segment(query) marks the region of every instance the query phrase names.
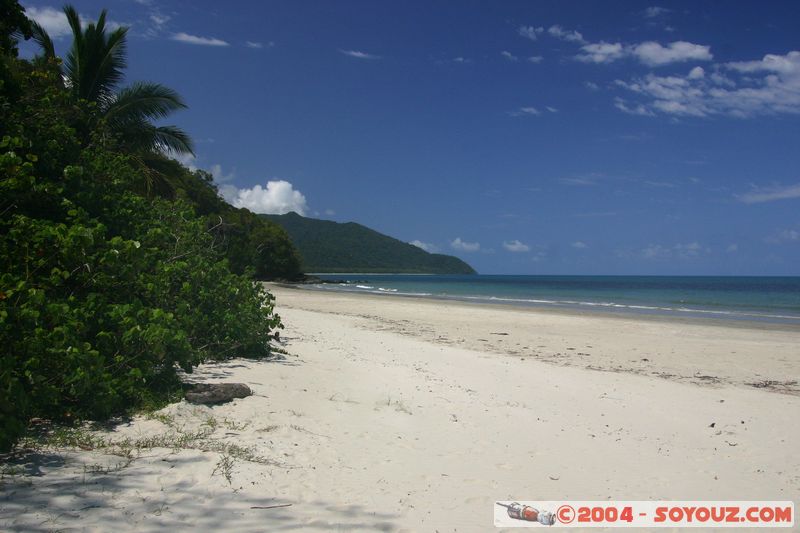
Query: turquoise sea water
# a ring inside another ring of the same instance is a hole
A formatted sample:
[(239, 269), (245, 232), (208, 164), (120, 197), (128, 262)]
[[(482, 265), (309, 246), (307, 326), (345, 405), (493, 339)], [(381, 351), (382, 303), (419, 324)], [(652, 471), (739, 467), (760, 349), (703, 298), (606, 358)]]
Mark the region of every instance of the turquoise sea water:
[(580, 309), (745, 320), (753, 320), (800, 325), (800, 277), (620, 276), (528, 276), (494, 275), (455, 276), (443, 275), (409, 275), (333, 274), (318, 276), (323, 279), (345, 281), (341, 283), (316, 284), (311, 287), (319, 290), (360, 292), (399, 296), (403, 295), (524, 306), (575, 308)]

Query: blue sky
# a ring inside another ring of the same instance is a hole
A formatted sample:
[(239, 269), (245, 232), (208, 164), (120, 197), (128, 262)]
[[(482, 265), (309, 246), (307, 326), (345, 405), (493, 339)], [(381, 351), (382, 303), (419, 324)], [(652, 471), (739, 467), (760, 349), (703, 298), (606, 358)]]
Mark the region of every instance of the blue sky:
[[(106, 6), (112, 21), (130, 26), (128, 79), (157, 81), (180, 91), (191, 107), (171, 119), (197, 140), (197, 157), (185, 163), (212, 170), (229, 201), (259, 211), (300, 210), (308, 216), (361, 223), (399, 239), (465, 259), (482, 273), (615, 274), (800, 275), (800, 2), (326, 2), (190, 2), (112, 0), (73, 2), (88, 20)], [(70, 44), (59, 3), (24, 2), (29, 14), (48, 27), (60, 52)]]

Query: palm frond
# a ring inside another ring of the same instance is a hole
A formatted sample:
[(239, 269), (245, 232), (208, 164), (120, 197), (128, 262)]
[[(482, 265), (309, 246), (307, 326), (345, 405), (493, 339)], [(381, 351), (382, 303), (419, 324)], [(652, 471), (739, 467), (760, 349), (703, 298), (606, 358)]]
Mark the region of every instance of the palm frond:
[(79, 15), (76, 9), (71, 5), (66, 5), (63, 9), (66, 16), (71, 29), (73, 33), (73, 37), (75, 41), (82, 41), (82, 27)]
[(31, 25), (34, 41), (41, 47), (44, 57), (48, 59), (55, 58), (55, 53), (54, 44), (51, 38), (45, 29), (38, 22), (31, 20)]
[(194, 149), (193, 142), (190, 136), (181, 129), (175, 126), (160, 126), (155, 129), (154, 141), (155, 140), (154, 146), (164, 152), (176, 154), (190, 154), (194, 155)]
[(127, 66), (126, 56), (127, 52), (127, 45), (126, 36), (129, 28), (122, 27), (117, 29), (110, 34), (103, 44), (103, 53), (99, 58), (99, 64), (96, 70), (96, 75), (91, 85), (91, 91), (96, 94), (101, 103), (107, 103), (113, 94), (114, 89), (124, 80), (124, 70)]
[(112, 97), (114, 88), (123, 80), (127, 49), (126, 40), (127, 28), (119, 28), (106, 35), (106, 10), (102, 11), (96, 22), (83, 27), (78, 14), (74, 7), (66, 6), (64, 10), (73, 33), (73, 42), (65, 60), (65, 73), (76, 96), (90, 101), (97, 102), (102, 106)]
[(176, 126), (154, 126), (146, 120), (141, 119), (128, 122), (113, 130), (118, 136), (124, 148), (132, 153), (156, 152), (178, 154), (194, 154), (192, 141), (189, 135)]
[(173, 112), (187, 107), (180, 95), (174, 90), (159, 84), (142, 82), (138, 82), (119, 91), (106, 110), (106, 118), (112, 126), (125, 124), (130, 121), (163, 119)]

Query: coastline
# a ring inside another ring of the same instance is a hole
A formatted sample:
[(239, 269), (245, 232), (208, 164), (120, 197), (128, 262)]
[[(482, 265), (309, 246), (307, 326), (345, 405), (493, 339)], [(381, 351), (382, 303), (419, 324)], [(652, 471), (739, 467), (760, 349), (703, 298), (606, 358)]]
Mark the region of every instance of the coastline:
[(542, 304), (521, 304), (509, 301), (459, 297), (457, 296), (447, 297), (436, 295), (370, 291), (366, 292), (315, 288), (311, 283), (266, 282), (268, 288), (311, 291), (334, 295), (341, 294), (367, 298), (397, 298), (433, 302), (460, 304), (482, 308), (501, 310), (520, 310), (533, 313), (553, 314), (569, 316), (615, 318), (633, 320), (682, 323), (689, 325), (706, 325), (723, 327), (772, 330), (795, 332), (800, 332), (800, 322), (790, 321), (771, 321), (744, 316), (732, 318), (723, 318), (710, 314), (706, 314), (701, 310), (696, 310), (696, 315), (691, 312), (684, 314), (660, 312), (644, 312), (633, 309), (613, 308), (600, 305), (564, 305)]
[[(181, 403), (96, 433), (106, 439), (148, 443), (123, 462), (115, 448), (41, 450), (28, 457), (17, 475), (5, 475), (0, 508), (0, 529), (22, 531), (76, 527), (92, 530), (229, 529), (244, 531), (491, 531), (494, 500), (800, 500), (799, 397), (796, 391), (746, 385), (750, 380), (796, 380), (800, 372), (800, 333), (793, 331), (554, 313), (436, 301), (325, 293), (270, 286), (287, 329), (281, 335), (288, 356), (277, 362), (238, 360), (200, 367), (190, 379), (208, 382), (246, 382), (255, 395), (212, 408)], [(196, 442), (179, 436), (203, 434)]]
[(653, 276), (512, 276), (508, 275), (446, 276), (432, 275), (428, 278), (401, 274), (381, 275), (337, 274), (302, 282), (304, 288), (328, 291), (404, 296), (543, 309), (566, 309), (647, 316), (667, 316), (728, 321), (759, 322), (787, 325), (800, 328), (800, 277)]
[(686, 317), (616, 313), (591, 310), (557, 309), (478, 303), (423, 297), (320, 291), (266, 284), (279, 300), (294, 308), (374, 320), (378, 328), (438, 344), (457, 346), (477, 351), (599, 371), (621, 372), (703, 384), (723, 384), (800, 394), (800, 328), (760, 322), (704, 319), (696, 320)]

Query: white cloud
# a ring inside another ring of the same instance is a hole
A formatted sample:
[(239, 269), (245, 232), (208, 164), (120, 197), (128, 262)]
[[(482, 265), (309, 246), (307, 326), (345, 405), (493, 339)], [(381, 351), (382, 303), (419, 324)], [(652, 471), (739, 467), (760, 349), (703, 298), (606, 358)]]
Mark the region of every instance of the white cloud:
[(527, 61), (536, 64), (542, 62), (543, 58), (542, 56), (531, 56), (527, 58)]
[(461, 56), (453, 58), (453, 60), (454, 62), (463, 64), (470, 63), (473, 61), (468, 58), (465, 58)]
[(559, 39), (570, 42), (585, 43), (586, 42), (581, 33), (577, 31), (570, 31), (566, 30), (559, 25), (553, 25), (547, 30), (550, 35)]
[(196, 157), (191, 154), (177, 154), (172, 152), (168, 152), (167, 156), (177, 161), (181, 164), (186, 167), (191, 171), (195, 171), (199, 168), (196, 165)]
[(657, 6), (653, 6), (645, 9), (643, 14), (645, 18), (657, 18), (672, 11), (669, 9)]
[(37, 8), (35, 7), (25, 7), (25, 13), (27, 17), (39, 23), (53, 39), (71, 34), (71, 30), (65, 14), (60, 10), (50, 7)]
[(339, 52), (345, 55), (359, 59), (380, 59), (380, 56), (360, 51), (356, 50), (345, 50), (339, 49)]
[(261, 49), (264, 47), (263, 43), (259, 42), (251, 41), (246, 41), (245, 44), (246, 47), (254, 49)]
[(513, 117), (527, 116), (536, 116), (542, 114), (539, 110), (534, 107), (527, 106), (529, 107), (521, 107), (517, 110), (508, 113)]
[(511, 62), (515, 62), (518, 61), (518, 57), (513, 55), (509, 52), (505, 50), (501, 52), (501, 55)]
[(549, 112), (553, 113), (557, 113), (558, 111), (558, 109), (554, 107), (548, 106), (546, 106), (546, 108)]
[(464, 241), (459, 237), (458, 237), (449, 243), (453, 249), (465, 252), (475, 252), (480, 250), (480, 244), (477, 242), (470, 242)]
[(796, 51), (792, 51), (784, 56), (773, 54), (767, 54), (761, 60), (737, 62), (731, 62), (726, 65), (729, 68), (742, 72), (750, 73), (764, 71), (790, 75), (794, 76), (798, 75), (798, 62), (800, 62), (800, 52)]
[(180, 32), (172, 35), (171, 39), (188, 44), (206, 46), (211, 46), (220, 47), (229, 46), (229, 43), (223, 40), (211, 37), (202, 37), (189, 34), (182, 32)]
[(409, 243), (410, 244), (426, 251), (430, 253), (435, 253), (439, 251), (439, 247), (434, 244), (430, 243), (423, 242), (419, 240), (414, 240)]
[(585, 44), (580, 48), (583, 52), (575, 57), (578, 61), (601, 64), (613, 62), (625, 56), (626, 50), (621, 43), (608, 43), (601, 41), (602, 42)]
[(588, 248), (588, 245), (581, 241), (576, 241), (571, 244), (571, 245), (573, 248), (580, 249), (584, 249)]
[(692, 60), (697, 61), (708, 61), (713, 59), (709, 46), (700, 45), (684, 41), (675, 41), (665, 46), (653, 41), (649, 41), (635, 45), (630, 48), (630, 53), (643, 63), (649, 66), (660, 66), (672, 63), (688, 61)]
[(584, 84), (589, 90), (596, 91), (600, 89), (599, 85), (593, 82), (589, 81), (585, 82), (584, 83)]
[(216, 183), (221, 184), (232, 180), (235, 176), (235, 172), (231, 171), (229, 174), (224, 174), (224, 173), (220, 164), (215, 164), (210, 167), (209, 171), (213, 177)]
[(238, 189), (230, 185), (220, 187), (220, 194), (230, 203), (238, 208), (246, 208), (255, 213), (264, 214), (285, 214), (293, 211), (301, 215), (305, 215), (308, 209), (305, 196), (299, 191), (295, 190), (290, 182), (283, 180), (267, 181), (266, 188), (257, 185), (249, 189)]
[(519, 35), (528, 39), (535, 41), (538, 35), (544, 32), (544, 27), (522, 26), (518, 29)]
[(336, 214), (335, 210), (331, 209), (326, 209), (323, 213), (327, 216), (335, 216)]
[(694, 80), (701, 79), (705, 77), (705, 71), (702, 67), (698, 66), (692, 69), (689, 73), (687, 77), (688, 77), (688, 79)]
[(792, 51), (783, 56), (768, 54), (762, 60), (730, 63), (715, 68), (727, 68), (734, 78), (716, 71), (702, 77), (696, 67), (687, 75), (658, 76), (651, 74), (628, 82), (617, 80), (617, 85), (637, 94), (642, 100), (640, 105), (652, 114), (662, 113), (681, 116), (694, 116), (727, 115), (742, 118), (764, 115), (787, 114), (800, 114), (800, 51)]
[(767, 188), (760, 188), (737, 196), (741, 202), (748, 204), (770, 202), (780, 200), (800, 198), (800, 183), (788, 186)]
[(518, 253), (526, 252), (530, 251), (530, 246), (521, 242), (518, 240), (509, 241), (503, 242), (503, 246), (506, 250), (511, 252)]
[(737, 243), (732, 243), (726, 248), (726, 252), (731, 253), (739, 252), (738, 251), (739, 248)]

